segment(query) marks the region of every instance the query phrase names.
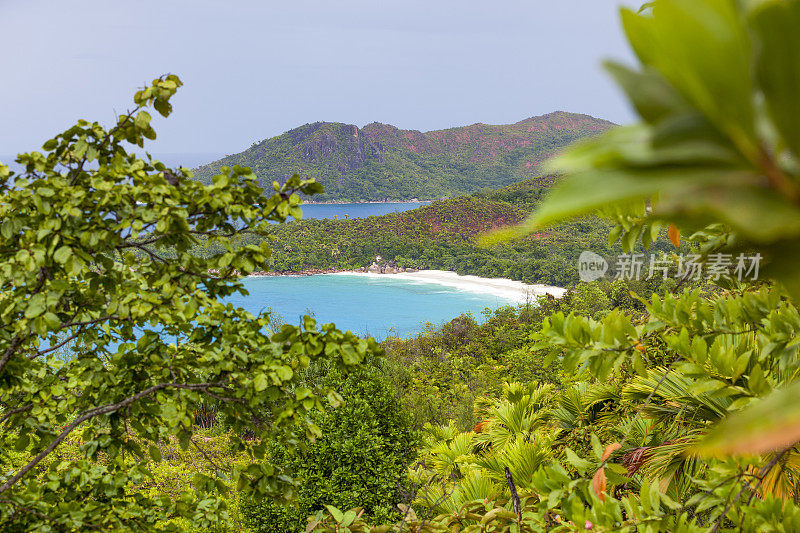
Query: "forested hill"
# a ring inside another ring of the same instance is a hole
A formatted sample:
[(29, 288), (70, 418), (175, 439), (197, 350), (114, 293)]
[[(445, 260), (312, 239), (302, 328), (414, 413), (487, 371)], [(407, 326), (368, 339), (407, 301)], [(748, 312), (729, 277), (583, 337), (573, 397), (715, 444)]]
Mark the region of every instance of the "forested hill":
[(542, 162), (557, 151), (577, 139), (602, 132), (612, 127), (613, 123), (586, 115), (558, 111), (507, 125), (491, 125), (481, 124), (427, 132), (400, 129), (388, 124), (372, 123), (360, 128), (354, 125), (323, 122), (308, 124), (255, 144), (246, 150), (200, 167), (194, 171), (199, 180), (208, 180), (222, 166), (241, 165), (251, 167), (264, 186), (275, 180), (281, 181), (295, 173), (316, 179), (324, 185), (325, 194), (314, 197), (314, 201), (408, 200), (413, 198), (430, 199), (462, 195), (488, 188), (502, 187), (537, 175)]
[(552, 179), (537, 177), (497, 190), (435, 202), (419, 209), (360, 219), (341, 220), (309, 219), (273, 226), (272, 267), (275, 271), (299, 271), (313, 269), (353, 269), (367, 266), (379, 255), (402, 266), (423, 269), (433, 268), (489, 277), (505, 277), (532, 283), (543, 283), (565, 286), (577, 281), (576, 261), (580, 252), (589, 249), (606, 256), (620, 251), (608, 245), (608, 226), (597, 219), (576, 220), (518, 240), (485, 248), (476, 245), (476, 236), (491, 229), (516, 224), (523, 220), (551, 184)]

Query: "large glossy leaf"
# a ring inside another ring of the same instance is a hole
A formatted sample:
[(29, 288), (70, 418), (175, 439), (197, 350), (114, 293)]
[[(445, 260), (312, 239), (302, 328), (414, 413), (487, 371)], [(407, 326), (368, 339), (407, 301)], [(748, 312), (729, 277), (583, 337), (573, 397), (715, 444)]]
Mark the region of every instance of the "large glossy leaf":
[(518, 231), (527, 232), (572, 217), (589, 213), (613, 204), (638, 200), (643, 201), (656, 195), (671, 193), (681, 195), (700, 183), (710, 185), (738, 180), (743, 181), (748, 177), (743, 174), (733, 175), (729, 172), (715, 169), (682, 169), (665, 167), (644, 171), (599, 169), (585, 171), (571, 176), (549, 195), (546, 201), (534, 215), (524, 222)]
[(729, 416), (720, 423), (695, 447), (694, 452), (704, 455), (719, 456), (733, 454), (759, 454), (784, 449), (800, 441), (800, 381), (784, 389), (776, 391), (764, 398), (756, 401), (742, 411)]
[(755, 129), (752, 99), (752, 83), (749, 39), (733, 2), (729, 0), (661, 0), (655, 3), (652, 16), (635, 14), (631, 11), (623, 11), (623, 23), (629, 39), (643, 63), (655, 67), (685, 99), (706, 115), (717, 128), (731, 138), (740, 149), (755, 156), (756, 148), (752, 140)]
[(728, 224), (748, 241), (762, 244), (800, 235), (800, 207), (772, 189), (757, 185), (758, 177), (751, 175), (752, 184), (734, 186), (735, 181), (714, 183), (710, 185), (690, 186), (685, 189), (682, 194), (673, 196), (663, 195), (658, 206), (658, 216), (689, 215), (711, 223), (716, 221)]
[(660, 74), (652, 69), (647, 69), (642, 72), (631, 69), (615, 62), (606, 62), (605, 67), (625, 92), (638, 113), (646, 121), (651, 124), (666, 116), (679, 110), (684, 110), (688, 107), (686, 103), (664, 79)]
[(761, 89), (765, 97), (765, 102), (771, 118), (777, 127), (786, 143), (796, 157), (800, 156), (800, 86), (800, 9), (800, 3), (796, 0), (770, 0), (757, 3), (751, 15), (751, 23), (760, 41), (760, 49), (756, 61), (756, 72)]

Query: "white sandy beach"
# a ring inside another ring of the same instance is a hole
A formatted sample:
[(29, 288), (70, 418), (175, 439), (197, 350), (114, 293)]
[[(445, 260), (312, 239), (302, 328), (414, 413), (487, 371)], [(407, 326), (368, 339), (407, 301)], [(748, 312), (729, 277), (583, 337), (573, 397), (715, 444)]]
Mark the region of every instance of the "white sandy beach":
[(522, 304), (535, 299), (535, 297), (549, 294), (558, 298), (566, 292), (564, 288), (535, 284), (526, 284), (521, 282), (503, 278), (486, 278), (469, 275), (463, 276), (451, 271), (431, 270), (423, 270), (418, 272), (410, 273), (384, 274), (356, 272), (341, 272), (330, 275), (351, 275), (372, 277), (384, 279), (397, 279), (436, 284), (470, 292), (489, 294), (502, 298), (514, 303)]

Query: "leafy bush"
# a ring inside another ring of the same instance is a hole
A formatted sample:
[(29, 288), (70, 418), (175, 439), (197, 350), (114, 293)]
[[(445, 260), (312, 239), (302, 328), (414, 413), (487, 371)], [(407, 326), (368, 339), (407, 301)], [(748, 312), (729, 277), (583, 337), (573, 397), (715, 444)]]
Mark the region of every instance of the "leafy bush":
[(245, 501), (242, 506), (246, 524), (253, 532), (295, 532), (304, 530), (307, 517), (327, 505), (349, 508), (358, 505), (365, 509), (364, 518), (378, 523), (391, 521), (397, 517), (396, 505), (402, 501), (401, 486), (405, 484), (406, 472), (416, 453), (417, 438), (409, 419), (379, 368), (372, 368), (346, 376), (337, 370), (331, 370), (319, 380), (320, 384), (337, 390), (345, 401), (340, 407), (315, 414), (312, 418), (321, 430), (323, 436), (294, 449), (277, 446), (270, 447), (271, 457), (298, 481), (295, 506), (283, 505), (269, 501)]

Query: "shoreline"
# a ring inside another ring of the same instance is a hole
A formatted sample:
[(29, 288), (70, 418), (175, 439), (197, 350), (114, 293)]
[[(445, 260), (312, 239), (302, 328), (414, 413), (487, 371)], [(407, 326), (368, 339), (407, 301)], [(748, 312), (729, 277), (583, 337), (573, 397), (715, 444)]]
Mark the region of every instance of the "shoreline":
[(352, 270), (346, 269), (341, 269), (329, 268), (327, 269), (312, 269), (297, 271), (291, 271), (287, 270), (283, 271), (259, 271), (253, 272), (246, 277), (269, 277), (294, 276), (292, 277), (343, 273), (352, 272)]
[(540, 296), (547, 296), (559, 298), (566, 292), (566, 288), (537, 284), (529, 284), (505, 278), (487, 278), (470, 275), (460, 275), (454, 272), (438, 270), (422, 270), (415, 272), (403, 272), (390, 274), (365, 272), (356, 270), (342, 269), (311, 269), (297, 272), (292, 271), (276, 272), (256, 272), (247, 277), (305, 276), (318, 275), (344, 275), (361, 276), (378, 279), (398, 279), (421, 283), (434, 284), (480, 294), (489, 294), (516, 304), (526, 304)]
[(315, 202), (304, 200), (300, 206), (307, 205), (338, 205), (361, 204), (405, 204), (430, 203), (439, 200), (421, 200), (415, 199), (413, 200), (403, 200), (381, 201), (346, 201), (340, 200)]

